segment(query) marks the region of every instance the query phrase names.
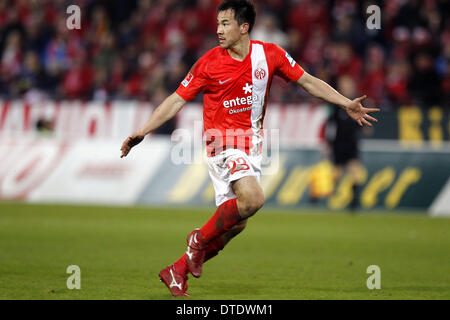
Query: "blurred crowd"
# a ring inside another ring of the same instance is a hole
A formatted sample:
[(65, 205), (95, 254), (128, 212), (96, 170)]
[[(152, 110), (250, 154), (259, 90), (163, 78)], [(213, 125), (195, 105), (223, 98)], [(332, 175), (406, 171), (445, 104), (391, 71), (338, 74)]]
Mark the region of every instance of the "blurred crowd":
[[(193, 63), (209, 49), (218, 45), (216, 33), (216, 10), (219, 0), (68, 0), (0, 0), (0, 98), (7, 99), (26, 98), (79, 99), (107, 101), (113, 99), (132, 99), (159, 102), (176, 89)], [(450, 3), (445, 0), (391, 0), (387, 1), (325, 0), (256, 0), (257, 20), (250, 38), (275, 43), (286, 49), (305, 70), (335, 86), (343, 75), (357, 86), (356, 95), (365, 94), (370, 98), (366, 103), (389, 108), (413, 104), (425, 107), (435, 106), (450, 107)], [(277, 79), (272, 85), (271, 102), (304, 102), (311, 98), (301, 89), (293, 89), (293, 85)], [(372, 3), (381, 8), (381, 30), (368, 30), (366, 7)], [(67, 30), (67, 7), (76, 3), (81, 9), (81, 30)]]

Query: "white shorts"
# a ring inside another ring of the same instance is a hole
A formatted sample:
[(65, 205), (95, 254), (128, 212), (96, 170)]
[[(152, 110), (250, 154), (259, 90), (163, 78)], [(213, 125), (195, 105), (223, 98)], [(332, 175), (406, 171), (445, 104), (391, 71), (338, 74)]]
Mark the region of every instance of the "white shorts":
[(261, 167), (262, 155), (251, 156), (238, 149), (227, 149), (212, 157), (207, 157), (207, 162), (210, 176), (215, 190), (215, 201), (217, 206), (219, 206), (226, 201), (237, 197), (236, 196), (231, 187), (231, 182), (242, 178), (246, 176), (256, 176), (259, 182), (261, 175)]

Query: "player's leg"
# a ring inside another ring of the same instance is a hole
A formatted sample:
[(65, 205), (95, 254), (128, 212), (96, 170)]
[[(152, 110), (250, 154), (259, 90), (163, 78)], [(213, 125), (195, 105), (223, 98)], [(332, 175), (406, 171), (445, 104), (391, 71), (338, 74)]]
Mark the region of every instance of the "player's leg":
[(247, 219), (243, 219), (245, 220), (242, 220), (231, 228), (231, 229), (220, 237), (219, 237), (221, 240), (224, 247), (231, 239), (235, 237), (244, 230), (247, 224)]
[[(215, 190), (218, 207), (215, 213), (201, 229), (196, 229), (187, 236), (188, 248), (181, 258), (172, 265), (160, 271), (167, 277), (161, 278), (173, 295), (186, 295), (187, 283), (187, 275), (189, 271), (196, 277), (200, 277), (202, 264), (217, 255), (229, 241), (241, 232), (246, 226), (247, 218), (254, 214), (263, 204), (264, 198), (258, 179), (260, 172), (260, 157), (248, 158), (246, 154), (238, 150), (229, 150), (222, 155), (208, 160), (209, 171)], [(229, 162), (236, 160), (236, 166), (228, 166)]]
[(257, 212), (264, 204), (264, 196), (263, 191), (258, 180), (256, 176), (247, 176), (232, 182), (232, 187), (233, 191), (237, 197), (237, 205), (240, 217), (243, 219), (247, 219)]
[[(225, 202), (219, 206), (215, 213), (201, 229), (192, 231), (188, 238), (188, 245), (186, 253), (186, 263), (189, 270), (195, 277), (201, 276), (202, 266), (205, 259), (206, 252), (209, 243), (229, 232), (236, 225), (241, 221), (250, 217), (260, 209), (264, 202), (263, 192), (256, 176), (245, 176), (232, 182), (232, 189), (236, 197)], [(234, 236), (238, 234), (232, 231), (229, 236)]]
[[(236, 180), (231, 183), (233, 192), (237, 198), (230, 199), (219, 206), (215, 213), (199, 231), (200, 237), (207, 243), (223, 235), (228, 234), (224, 239), (230, 239), (242, 231), (246, 224), (241, 221), (248, 219), (250, 217), (260, 209), (264, 203), (264, 194), (256, 176), (245, 176), (237, 180)], [(231, 229), (235, 227), (234, 231)]]
[(215, 239), (209, 243), (205, 254), (204, 263), (214, 257), (226, 246), (229, 241), (240, 233), (245, 229), (247, 222), (246, 218), (235, 225), (228, 231), (221, 236)]
[[(188, 272), (185, 259), (186, 259), (186, 252), (178, 261), (162, 270), (159, 275), (161, 281), (166, 284), (173, 296), (190, 296), (187, 293), (188, 286), (187, 282), (188, 278), (187, 276)], [(204, 263), (217, 255), (225, 246), (229, 241), (243, 231), (246, 226), (247, 220), (246, 218), (235, 225), (228, 231), (221, 236), (208, 243), (208, 246), (205, 252)]]
[[(245, 229), (247, 222), (247, 218), (239, 222), (235, 225), (228, 231), (222, 235), (209, 242), (205, 251), (205, 255), (203, 263), (216, 256), (218, 252), (222, 250), (230, 240), (236, 236)], [(183, 254), (181, 258), (176, 261), (173, 265), (177, 273), (184, 276), (188, 273), (186, 262), (186, 254)]]
[[(172, 265), (162, 270), (170, 279), (166, 280), (160, 275), (161, 280), (164, 282), (174, 296), (182, 296), (187, 288), (187, 275), (189, 271), (196, 277), (201, 276), (202, 264), (216, 255), (225, 245), (230, 240), (246, 227), (244, 220), (240, 217), (236, 203), (238, 199), (234, 198), (226, 201), (218, 207), (215, 213), (205, 225), (200, 229), (196, 229), (189, 234), (187, 239), (188, 245), (186, 252)], [(170, 283), (181, 283), (180, 285), (183, 289), (179, 289), (175, 285), (171, 287)], [(202, 229), (208, 237), (209, 241), (205, 241), (201, 231)]]

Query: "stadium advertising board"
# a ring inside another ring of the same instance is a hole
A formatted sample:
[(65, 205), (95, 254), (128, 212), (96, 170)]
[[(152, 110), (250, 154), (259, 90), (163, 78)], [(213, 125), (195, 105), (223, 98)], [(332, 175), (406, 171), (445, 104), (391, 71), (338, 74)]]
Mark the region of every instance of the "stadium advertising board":
[[(57, 102), (51, 101), (39, 101), (31, 104), (23, 101), (0, 101), (0, 135), (19, 136), (35, 132), (38, 121), (43, 119), (52, 123), (52, 137), (64, 139), (86, 138), (99, 139), (122, 139), (144, 123), (149, 117), (155, 107), (149, 103), (117, 101), (109, 103), (70, 101)], [(280, 142), (287, 146), (310, 145), (317, 144), (323, 124), (328, 114), (327, 107), (307, 104), (299, 106), (289, 105), (274, 105), (267, 110), (264, 126), (269, 129), (279, 129), (283, 126), (284, 130), (280, 130)], [(176, 127), (184, 129), (191, 133), (200, 132), (202, 135), (202, 108), (200, 104), (194, 103), (188, 103), (176, 116)]]
[[(0, 134), (28, 133), (34, 130), (39, 119), (44, 119), (52, 121), (54, 126), (54, 135), (61, 138), (65, 137), (78, 138), (82, 137), (97, 138), (122, 138), (141, 125), (150, 115), (154, 108), (153, 104), (133, 101), (96, 102), (64, 101), (60, 102), (50, 101), (38, 101), (31, 103), (23, 101), (0, 101)], [(381, 140), (400, 140), (402, 143), (420, 145), (428, 141), (437, 146), (444, 142), (450, 141), (450, 116), (448, 110), (437, 106), (426, 109), (422, 109), (415, 106), (405, 106), (395, 110), (383, 111), (376, 115), (379, 120), (376, 126), (363, 131), (363, 138)], [(325, 105), (303, 104), (298, 105), (290, 104), (271, 104), (266, 113), (264, 127), (278, 129), (283, 128), (280, 132), (281, 143), (288, 146), (309, 145), (315, 145), (320, 135), (320, 131), (328, 115), (329, 110)], [(202, 106), (198, 103), (188, 103), (176, 117), (176, 127), (194, 130), (196, 121), (202, 121)]]
[(142, 188), (160, 167), (171, 146), (165, 141), (156, 140), (152, 141), (151, 148), (143, 148), (143, 152), (135, 155), (131, 161), (121, 161), (119, 154), (118, 142), (109, 140), (92, 140), (80, 139), (72, 141), (29, 136), (19, 140), (12, 138), (0, 137), (0, 155), (2, 162), (0, 169), (0, 199), (7, 200), (22, 200), (34, 202), (65, 203), (84, 203), (120, 205), (125, 204), (129, 205), (135, 203)]
[[(421, 152), (417, 150), (404, 150), (400, 148), (387, 148), (383, 151), (368, 146), (362, 151), (361, 158), (364, 165), (361, 171), (362, 186), (359, 198), (360, 208), (364, 210), (382, 209), (395, 211), (396, 209), (409, 210), (427, 210), (433, 205), (435, 215), (449, 214), (449, 208), (445, 204), (449, 197), (449, 192), (437, 202), (437, 195), (445, 193), (444, 188), (450, 177), (449, 152)], [(325, 207), (332, 210), (346, 210), (350, 204), (353, 194), (349, 178), (345, 175), (337, 181), (333, 181), (331, 165), (319, 149), (286, 149), (280, 151), (277, 164), (278, 170), (274, 171), (267, 168), (272, 174), (263, 175), (261, 180), (266, 199), (266, 205), (291, 208), (302, 207)], [(159, 170), (153, 181), (150, 181), (139, 198), (139, 202), (146, 204), (214, 205), (214, 191), (208, 175), (206, 165), (201, 163), (174, 166), (170, 161), (163, 161), (164, 169)], [(317, 176), (324, 190), (318, 200), (312, 201), (313, 188), (317, 188), (315, 178)], [(163, 182), (164, 193), (153, 191)], [(166, 179), (166, 172), (170, 172), (170, 178)]]
[[(188, 155), (198, 161), (180, 163), (173, 160), (173, 155), (176, 145), (168, 136), (147, 138), (142, 149), (134, 150), (128, 159), (119, 159), (121, 140), (147, 119), (153, 108), (150, 104), (133, 102), (92, 103), (70, 102), (29, 104), (17, 102), (0, 102), (0, 199), (51, 202), (170, 205), (214, 205), (214, 192), (201, 154)], [(365, 169), (361, 170), (362, 185), (360, 195), (360, 205), (363, 210), (381, 209), (426, 210), (435, 215), (450, 214), (450, 166), (446, 127), (444, 123), (448, 122), (448, 113), (442, 112), (438, 118), (435, 111), (428, 111), (429, 119), (441, 119), (426, 127), (420, 126), (422, 135), (417, 130), (400, 128), (405, 125), (412, 128), (408, 121), (399, 119), (406, 116), (400, 111), (383, 114), (392, 119), (374, 127), (376, 131), (390, 123), (398, 123), (390, 132), (401, 132), (400, 137), (409, 137), (398, 142), (383, 140), (364, 141), (361, 157)], [(279, 152), (263, 168), (262, 184), (265, 192), (267, 205), (286, 207), (318, 206), (339, 210), (347, 208), (353, 192), (346, 176), (337, 181), (332, 181), (331, 166), (320, 149), (320, 134), (328, 112), (326, 107), (308, 105), (300, 108), (293, 106), (278, 106), (268, 110), (264, 128), (279, 129)], [(191, 133), (193, 141), (203, 132), (199, 126), (203, 111), (199, 104), (189, 104), (178, 115), (177, 126)], [(53, 131), (37, 135), (34, 124), (42, 118), (53, 121)], [(309, 198), (318, 192), (318, 200), (312, 203)], [(411, 138), (418, 135), (422, 140)], [(433, 138), (430, 144), (424, 141)]]
[[(0, 198), (6, 200), (23, 200), (37, 202), (65, 202), (76, 203), (168, 205), (214, 205), (214, 194), (205, 163), (201, 161), (195, 161), (191, 164), (175, 163), (173, 159), (173, 145), (168, 137), (156, 137), (146, 142), (127, 159), (119, 159), (118, 140), (79, 140), (71, 142), (45, 138), (28, 137), (22, 140), (2, 138), (0, 142), (0, 155), (3, 159), (0, 174)], [(360, 195), (360, 205), (363, 210), (379, 209), (428, 210), (435, 215), (448, 214), (450, 161), (449, 153), (388, 148), (381, 149), (364, 147), (361, 158), (365, 168), (361, 170), (362, 184)], [(310, 206), (326, 207), (333, 210), (346, 209), (351, 201), (352, 191), (348, 178), (344, 176), (334, 184), (329, 162), (318, 149), (282, 149), (263, 170), (262, 182), (267, 205), (291, 208)], [(312, 203), (311, 196), (314, 189), (319, 190), (319, 200)]]
[(428, 141), (437, 146), (445, 142), (450, 141), (450, 114), (449, 109), (442, 108), (437, 105), (428, 109), (422, 109), (416, 106), (403, 106), (397, 110), (383, 111), (377, 114), (378, 122), (371, 130), (366, 130), (363, 138), (374, 139), (392, 139), (399, 140), (405, 144), (421, 145)]

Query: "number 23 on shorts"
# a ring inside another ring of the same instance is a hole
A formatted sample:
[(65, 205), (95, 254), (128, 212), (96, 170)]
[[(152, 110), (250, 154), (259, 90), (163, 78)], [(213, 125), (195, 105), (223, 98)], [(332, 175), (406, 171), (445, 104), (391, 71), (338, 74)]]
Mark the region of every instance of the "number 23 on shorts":
[(249, 170), (250, 168), (246, 161), (243, 157), (239, 157), (234, 160), (230, 160), (227, 165), (228, 169), (231, 169), (230, 174), (233, 174), (239, 171), (245, 170)]

